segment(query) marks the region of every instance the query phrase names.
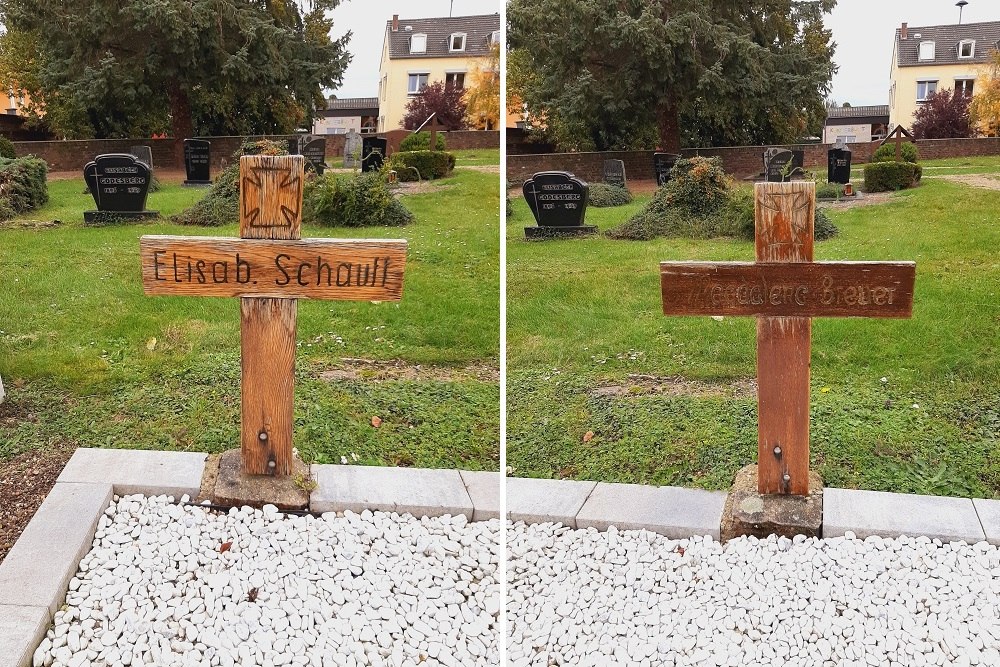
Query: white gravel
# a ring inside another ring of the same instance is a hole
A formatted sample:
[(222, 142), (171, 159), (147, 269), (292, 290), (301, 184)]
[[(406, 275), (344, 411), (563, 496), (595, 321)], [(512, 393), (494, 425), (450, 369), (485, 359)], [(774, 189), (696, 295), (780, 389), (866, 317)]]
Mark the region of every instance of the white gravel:
[(572, 530), (556, 524), (517, 525), (508, 528), (508, 664), (514, 667), (554, 665), (606, 666), (737, 665), (918, 667), (922, 665), (1000, 665), (1000, 548), (986, 544), (942, 543), (925, 538), (812, 539), (740, 538), (723, 546), (707, 537), (676, 541), (644, 531)]
[(205, 508), (171, 504), (168, 497), (125, 496), (114, 501), (100, 521), (93, 546), (71, 582), (66, 604), (55, 616), (54, 625), (34, 654), (34, 665), (62, 667), (112, 667), (148, 665), (187, 667), (308, 665), (312, 667), (349, 666), (421, 667), (434, 665), (499, 666), (499, 521), (468, 523), (464, 516), (420, 519), (393, 513), (371, 512), (295, 517), (279, 513), (273, 506), (218, 513)]

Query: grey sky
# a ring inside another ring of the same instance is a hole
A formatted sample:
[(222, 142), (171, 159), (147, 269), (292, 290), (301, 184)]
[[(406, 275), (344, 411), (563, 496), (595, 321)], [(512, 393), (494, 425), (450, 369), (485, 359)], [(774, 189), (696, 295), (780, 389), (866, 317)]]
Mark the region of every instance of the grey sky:
[[(834, 41), (838, 44), (834, 59), (840, 68), (833, 80), (832, 98), (841, 103), (848, 102), (855, 106), (862, 105), (888, 104), (889, 73), (895, 29), (904, 21), (911, 27), (927, 26), (958, 23), (959, 11), (954, 0), (839, 0), (834, 12), (826, 17), (826, 25), (832, 29)], [(1000, 20), (1000, 3), (995, 0), (970, 0), (962, 15), (963, 23), (980, 22)]]
[[(378, 74), (384, 35), (384, 24), (396, 13), (403, 19), (427, 18), (449, 15), (450, 0), (348, 0), (331, 12), (334, 22), (333, 35), (339, 37), (349, 30), (354, 33), (348, 47), (354, 57), (345, 75), (343, 85), (333, 93), (339, 97), (376, 97), (378, 89)], [(505, 0), (453, 0), (453, 16), (500, 13)]]

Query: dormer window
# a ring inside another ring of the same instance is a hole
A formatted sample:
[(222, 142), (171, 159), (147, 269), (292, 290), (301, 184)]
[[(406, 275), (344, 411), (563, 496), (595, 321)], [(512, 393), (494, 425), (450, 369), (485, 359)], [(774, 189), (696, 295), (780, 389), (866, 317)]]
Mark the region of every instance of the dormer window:
[(495, 45), (499, 44), (500, 38), (500, 31), (492, 31), (491, 35), (489, 40), (491, 45)]
[(415, 33), (410, 38), (410, 53), (426, 53), (426, 48), (427, 38), (426, 34), (420, 33)]
[(459, 52), (465, 50), (466, 38), (466, 33), (454, 33), (450, 35), (449, 50), (452, 52)]
[(918, 59), (920, 61), (933, 61), (935, 58), (935, 41), (923, 41), (919, 44)]
[(958, 57), (961, 59), (969, 59), (974, 57), (975, 53), (975, 40), (961, 40), (958, 45)]

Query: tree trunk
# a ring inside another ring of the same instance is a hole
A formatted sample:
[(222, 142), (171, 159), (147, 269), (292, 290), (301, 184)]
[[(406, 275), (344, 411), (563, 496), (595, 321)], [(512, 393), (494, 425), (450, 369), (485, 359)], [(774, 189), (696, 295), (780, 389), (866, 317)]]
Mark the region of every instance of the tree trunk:
[(680, 142), (679, 112), (675, 100), (669, 98), (659, 102), (656, 109), (656, 117), (660, 149), (669, 153), (679, 154), (681, 149)]
[(193, 126), (190, 100), (186, 90), (182, 89), (179, 84), (174, 84), (169, 91), (169, 96), (171, 111), (171, 129), (174, 141), (175, 168), (183, 168), (183, 139), (193, 138)]

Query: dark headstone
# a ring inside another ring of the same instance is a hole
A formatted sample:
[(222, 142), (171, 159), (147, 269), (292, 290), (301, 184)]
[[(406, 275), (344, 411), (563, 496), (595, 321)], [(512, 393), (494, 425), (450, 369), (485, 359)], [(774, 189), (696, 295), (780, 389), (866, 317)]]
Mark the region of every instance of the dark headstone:
[(306, 158), (306, 167), (314, 169), (319, 175), (323, 174), (326, 167), (325, 161), (326, 143), (326, 139), (322, 137), (313, 139), (304, 145), (301, 150), (301, 154)]
[(654, 171), (656, 176), (657, 184), (660, 187), (670, 180), (670, 172), (674, 165), (680, 157), (680, 155), (667, 153), (654, 153), (653, 158)]
[(845, 184), (850, 182), (851, 176), (851, 166), (852, 156), (851, 151), (845, 147), (843, 148), (833, 148), (828, 151), (828, 183), (834, 183)]
[(597, 230), (596, 226), (589, 226), (584, 224), (586, 210), (589, 197), (589, 185), (568, 172), (551, 171), (536, 173), (522, 185), (524, 197), (536, 220), (538, 227), (526, 227), (525, 231), (527, 238), (542, 238), (556, 236), (595, 234)]
[(624, 161), (620, 160), (605, 160), (603, 164), (603, 179), (605, 184), (626, 188), (626, 175)]
[(769, 148), (764, 152), (765, 170), (765, 181), (770, 182), (783, 182), (791, 180), (792, 164), (794, 156), (792, 151), (785, 149)]
[(289, 155), (298, 155), (300, 152), (300, 137), (293, 137), (288, 139), (287, 140), (287, 150)]
[(151, 170), (153, 167), (151, 147), (142, 145), (144, 146), (133, 146), (129, 148), (129, 153), (136, 157), (140, 161), (147, 165)]
[(204, 185), (211, 184), (210, 169), (210, 142), (206, 140), (194, 139), (185, 139), (184, 144), (184, 156), (186, 175), (185, 185)]
[(84, 177), (97, 206), (97, 211), (84, 211), (85, 223), (98, 224), (116, 220), (153, 218), (158, 216), (158, 212), (144, 210), (151, 177), (151, 168), (131, 154), (108, 154), (98, 156), (84, 167)]
[(363, 137), (362, 142), (362, 172), (378, 171), (382, 168), (388, 149), (388, 142), (386, 139), (377, 137)]

